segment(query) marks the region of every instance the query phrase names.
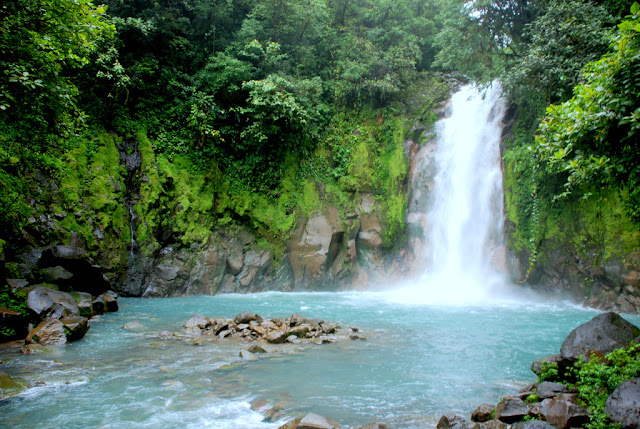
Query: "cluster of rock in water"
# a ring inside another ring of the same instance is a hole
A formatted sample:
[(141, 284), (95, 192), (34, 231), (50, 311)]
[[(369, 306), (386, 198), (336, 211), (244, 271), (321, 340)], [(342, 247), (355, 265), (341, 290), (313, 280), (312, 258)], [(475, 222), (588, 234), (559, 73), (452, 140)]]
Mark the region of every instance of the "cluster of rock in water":
[[(517, 394), (505, 396), (497, 405), (489, 404), (482, 404), (471, 414), (471, 423), (459, 415), (444, 415), (439, 422), (436, 429), (536, 429), (579, 428), (589, 422), (589, 410), (585, 409), (578, 399), (575, 389), (564, 384), (545, 381), (530, 385)], [(590, 321), (574, 329), (564, 341), (559, 354), (539, 359), (533, 362), (531, 368), (536, 375), (541, 375), (544, 362), (557, 363), (559, 373), (563, 373), (582, 357), (595, 356), (602, 357), (619, 348), (627, 346), (633, 341), (640, 342), (640, 329), (613, 312), (601, 314)], [(640, 429), (640, 378), (634, 378), (620, 384), (607, 400), (605, 412), (610, 415), (612, 422), (623, 429)]]
[(355, 327), (343, 328), (336, 322), (328, 322), (321, 319), (310, 319), (296, 313), (289, 317), (282, 320), (278, 318), (264, 319), (260, 315), (249, 312), (243, 312), (231, 319), (222, 317), (210, 318), (200, 314), (194, 314), (185, 324), (184, 334), (191, 336), (204, 337), (230, 338), (241, 339), (248, 342), (255, 341), (272, 344), (329, 343), (344, 339), (361, 340), (366, 339), (358, 334), (359, 329)]
[[(110, 284), (103, 272), (80, 247), (69, 245), (58, 245), (43, 249), (33, 249), (18, 268), (25, 278), (15, 279), (4, 279), (14, 293), (27, 295), (27, 315), (0, 306), (0, 326), (10, 329), (14, 332), (14, 339), (24, 339), (26, 343), (21, 352), (25, 354), (32, 354), (43, 350), (42, 346), (60, 346), (83, 337), (89, 329), (89, 318), (108, 312), (118, 311), (117, 294), (109, 289)], [(30, 284), (30, 280), (41, 283)]]

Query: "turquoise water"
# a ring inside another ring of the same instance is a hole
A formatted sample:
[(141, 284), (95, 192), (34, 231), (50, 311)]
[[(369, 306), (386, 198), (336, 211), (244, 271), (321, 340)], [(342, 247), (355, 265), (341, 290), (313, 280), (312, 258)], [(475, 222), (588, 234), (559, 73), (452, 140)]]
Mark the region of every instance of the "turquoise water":
[[(509, 302), (473, 307), (445, 307), (391, 303), (383, 293), (267, 293), (263, 294), (157, 299), (120, 298), (120, 312), (103, 316), (93, 324), (86, 337), (53, 353), (18, 357), (4, 349), (0, 354), (0, 371), (25, 378), (37, 386), (15, 398), (0, 403), (0, 427), (23, 428), (276, 428), (290, 417), (311, 411), (328, 416), (349, 428), (375, 421), (388, 422), (400, 428), (434, 427), (440, 415), (452, 411), (468, 414), (482, 402), (496, 402), (501, 395), (513, 392), (536, 380), (528, 368), (533, 359), (555, 353), (570, 330), (594, 317), (598, 312), (562, 303), (541, 304)], [(366, 340), (319, 345), (311, 344), (270, 354), (253, 361), (240, 361), (237, 352), (247, 344), (220, 341), (194, 345), (187, 339), (158, 337), (159, 330), (179, 332), (188, 318), (197, 311), (210, 317), (231, 317), (248, 310), (268, 318), (289, 316), (293, 313), (359, 327)], [(284, 415), (276, 423), (262, 423), (263, 415), (250, 408), (261, 400), (283, 407)], [(125, 323), (138, 319), (145, 328), (135, 332), (121, 329)], [(640, 325), (640, 317), (625, 316), (629, 321)]]

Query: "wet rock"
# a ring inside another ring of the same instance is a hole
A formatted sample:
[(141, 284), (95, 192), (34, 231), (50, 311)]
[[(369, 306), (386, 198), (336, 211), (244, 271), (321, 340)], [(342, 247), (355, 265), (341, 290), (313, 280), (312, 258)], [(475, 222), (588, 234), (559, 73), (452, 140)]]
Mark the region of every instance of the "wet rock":
[(292, 335), (293, 335), (299, 338), (305, 337), (309, 331), (309, 326), (307, 325), (301, 325), (299, 326), (295, 326), (291, 328), (287, 331), (287, 336)]
[(296, 428), (297, 429), (338, 429), (343, 427), (338, 424), (330, 419), (313, 413), (309, 413), (301, 419)]
[(471, 419), (474, 422), (486, 422), (492, 419), (492, 414), (495, 410), (495, 406), (491, 404), (485, 403), (479, 406), (472, 412)]
[(42, 268), (55, 267), (61, 267), (74, 275), (66, 281), (68, 281), (73, 290), (87, 292), (96, 296), (110, 289), (110, 283), (104, 274), (103, 269), (95, 263), (82, 247), (75, 245), (57, 245), (46, 249), (41, 252), (41, 258), (37, 261), (37, 265)]
[(597, 316), (590, 321), (574, 329), (564, 341), (561, 348), (561, 354), (563, 359), (572, 362), (577, 360), (581, 354), (587, 359), (592, 352), (597, 352), (604, 355), (616, 349), (627, 345), (634, 339), (640, 335), (640, 329), (627, 321), (617, 314), (612, 312), (608, 312)]
[(67, 315), (78, 315), (79, 311), (75, 299), (68, 293), (56, 290), (43, 286), (37, 286), (29, 292), (27, 299), (27, 309), (34, 315), (40, 317), (52, 315), (58, 318)]
[(196, 313), (185, 323), (184, 327), (188, 329), (191, 328), (195, 327), (201, 329), (205, 329), (209, 324), (209, 319), (203, 315), (198, 313)]
[(357, 429), (388, 429), (388, 426), (385, 424), (383, 423), (373, 422), (363, 426)]
[(437, 424), (436, 429), (470, 429), (471, 425), (463, 417), (450, 414), (452, 415), (445, 415), (441, 417)]
[(267, 334), (267, 338), (266, 338), (269, 343), (278, 344), (283, 343), (285, 342), (287, 338), (286, 331), (282, 330), (276, 330), (278, 331), (273, 331)]
[(45, 268), (39, 270), (43, 281), (49, 283), (53, 283), (57, 285), (63, 285), (71, 283), (67, 281), (73, 277), (73, 273), (72, 273), (60, 266)]
[(0, 400), (3, 399), (14, 396), (24, 391), (30, 387), (27, 381), (17, 377), (12, 377), (5, 373), (0, 372)]
[(109, 290), (102, 295), (104, 297), (105, 307), (105, 311), (108, 312), (117, 312), (119, 308), (118, 306), (117, 299), (118, 295), (113, 291)]
[(93, 306), (92, 304), (93, 298), (90, 293), (80, 292), (75, 292), (71, 294), (76, 301), (80, 316), (89, 318), (93, 316)]
[(139, 320), (134, 320), (130, 322), (129, 322), (122, 326), (123, 329), (132, 331), (141, 330), (144, 328), (142, 324)]
[(531, 371), (539, 377), (542, 373), (542, 368), (543, 364), (548, 363), (558, 363), (562, 360), (562, 356), (559, 354), (555, 354), (557, 355), (553, 355), (537, 359), (531, 364)]
[(545, 399), (542, 403), (540, 412), (545, 421), (561, 428), (578, 427), (588, 422), (587, 411), (583, 408), (575, 403), (576, 395), (563, 394), (551, 399)]
[(550, 382), (544, 382), (540, 383), (537, 389), (537, 396), (541, 399), (545, 399), (554, 397), (560, 394), (566, 393), (570, 392), (567, 386), (563, 384)]
[(470, 427), (473, 429), (506, 429), (510, 426), (498, 420), (489, 420), (489, 421), (482, 423), (477, 423), (474, 425)]
[(257, 317), (254, 313), (248, 312), (244, 312), (235, 316), (234, 321), (238, 324), (247, 324), (252, 321), (256, 321)]
[(18, 290), (26, 288), (29, 284), (28, 280), (22, 279), (6, 279), (7, 286), (8, 284), (9, 286), (11, 291), (14, 292)]
[(35, 327), (31, 333), (27, 336), (26, 341), (29, 343), (38, 343), (42, 345), (51, 345), (58, 346), (66, 344), (67, 339), (63, 324), (57, 319), (47, 317)]
[(529, 414), (529, 407), (522, 399), (515, 397), (505, 397), (497, 405), (495, 414), (495, 418), (505, 423), (513, 423), (521, 420)]
[(105, 313), (105, 304), (103, 299), (99, 297), (97, 297), (97, 298), (93, 300), (91, 304), (92, 310), (92, 314), (95, 315), (101, 315)]
[(636, 378), (622, 383), (617, 387), (606, 401), (605, 412), (611, 416), (611, 420), (622, 424), (622, 429), (636, 429), (640, 428), (640, 378)]
[(65, 331), (67, 334), (67, 342), (75, 341), (83, 338), (89, 329), (88, 319), (84, 317), (80, 316), (67, 316), (59, 320), (64, 325)]

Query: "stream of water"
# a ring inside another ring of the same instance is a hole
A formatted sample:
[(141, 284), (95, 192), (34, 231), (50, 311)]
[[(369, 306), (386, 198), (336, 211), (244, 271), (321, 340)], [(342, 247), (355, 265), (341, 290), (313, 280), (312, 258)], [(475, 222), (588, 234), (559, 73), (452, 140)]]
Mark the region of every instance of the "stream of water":
[[(265, 293), (261, 294), (159, 299), (120, 298), (121, 311), (98, 318), (84, 339), (48, 354), (21, 356), (7, 350), (0, 351), (0, 371), (29, 380), (37, 386), (12, 399), (0, 403), (0, 428), (31, 428), (276, 428), (284, 422), (261, 423), (263, 416), (251, 409), (251, 404), (263, 400), (284, 407), (286, 418), (311, 411), (328, 416), (351, 428), (376, 420), (389, 422), (400, 428), (434, 427), (440, 414), (451, 411), (469, 413), (482, 402), (496, 402), (501, 395), (513, 392), (536, 379), (528, 368), (533, 359), (558, 352), (562, 341), (574, 327), (595, 317), (597, 312), (566, 304), (513, 302), (486, 306), (441, 306), (392, 303), (387, 293)], [(229, 317), (247, 309), (268, 317), (285, 317), (295, 312), (359, 327), (366, 340), (319, 345), (307, 345), (270, 354), (253, 361), (241, 361), (237, 352), (247, 345), (229, 342), (206, 342), (198, 347), (186, 339), (157, 337), (160, 330), (179, 332), (192, 313)], [(127, 331), (121, 327), (136, 318), (145, 327), (139, 331)], [(640, 317), (626, 317), (638, 325)]]

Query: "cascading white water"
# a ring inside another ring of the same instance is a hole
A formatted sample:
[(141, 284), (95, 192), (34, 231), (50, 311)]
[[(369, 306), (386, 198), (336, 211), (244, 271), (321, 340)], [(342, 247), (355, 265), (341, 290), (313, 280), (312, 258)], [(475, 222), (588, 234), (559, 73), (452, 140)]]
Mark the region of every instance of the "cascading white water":
[(504, 261), (503, 229), (503, 203), (502, 174), (500, 166), (500, 149), (501, 123), (504, 113), (504, 104), (501, 98), (501, 89), (498, 81), (485, 91), (479, 91), (475, 86), (465, 86), (451, 98), (451, 115), (436, 124), (438, 141), (435, 163), (437, 171), (429, 208), (425, 207), (427, 223), (425, 230), (426, 256), (424, 275), (413, 286), (394, 292), (392, 299), (417, 303), (452, 304), (471, 304), (483, 302), (490, 296), (490, 291), (505, 284), (502, 273), (496, 267), (500, 260)]

